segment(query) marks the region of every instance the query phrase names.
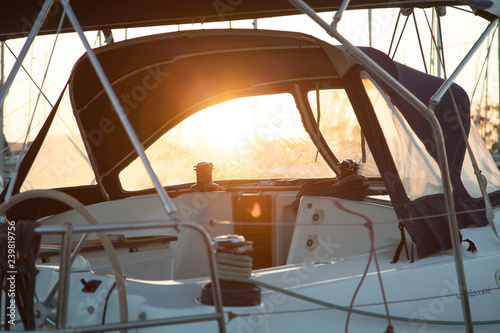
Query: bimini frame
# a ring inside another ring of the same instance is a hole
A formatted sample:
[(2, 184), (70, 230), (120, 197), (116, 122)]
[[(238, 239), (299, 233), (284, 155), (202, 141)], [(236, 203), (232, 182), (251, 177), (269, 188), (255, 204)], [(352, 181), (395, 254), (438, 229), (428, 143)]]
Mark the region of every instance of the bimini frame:
[[(184, 322), (190, 322), (198, 320), (214, 320), (218, 321), (219, 332), (226, 333), (220, 285), (217, 273), (214, 254), (212, 250), (211, 240), (206, 230), (201, 227), (188, 222), (181, 221), (173, 204), (162, 186), (153, 169), (138, 138), (133, 129), (97, 58), (84, 34), (81, 26), (69, 3), (69, 0), (60, 0), (64, 9), (62, 19), (66, 15), (82, 42), (89, 57), (90, 61), (100, 80), (106, 92), (126, 131), (128, 136), (145, 167), (153, 183), (165, 210), (171, 221), (162, 223), (166, 227), (173, 227), (180, 231), (184, 226), (193, 229), (200, 233), (205, 243), (208, 254), (214, 302), (216, 312), (211, 315), (206, 315), (201, 318), (190, 318), (183, 318)], [(45, 0), (43, 5), (16, 61), (5, 83), (0, 92), (0, 105), (2, 105), (13, 82), (23, 62), (34, 39), (39, 32), (55, 0)], [(60, 282), (59, 298), (63, 301), (59, 302), (59, 307), (66, 307), (67, 296), (65, 291), (68, 287), (64, 277), (68, 273), (61, 272), (62, 278)], [(6, 204), (10, 201), (17, 176), (17, 171), (20, 161), (20, 157), (9, 185), (5, 200)], [(63, 310), (57, 317), (57, 329), (65, 329), (67, 313)], [(66, 243), (73, 231), (71, 225), (66, 225), (62, 235)], [(128, 328), (129, 324), (123, 323), (119, 327)], [(63, 265), (64, 270), (68, 271), (68, 265)], [(4, 219), (4, 211), (1, 218)], [(67, 261), (69, 257), (65, 254)]]
[[(470, 308), (460, 246), (459, 235), (448, 167), (443, 135), (439, 124), (434, 114), (434, 109), (448, 89), (456, 76), (484, 40), (483, 36), (487, 36), (498, 23), (498, 19), (494, 20), (479, 39), (461, 64), (433, 97), (428, 107), (418, 99), (396, 80), (338, 32), (337, 25), (349, 4), (349, 0), (344, 0), (340, 8), (334, 16), (333, 22), (329, 24), (317, 15), (315, 11), (302, 0), (287, 0), (312, 19), (330, 35), (341, 43), (353, 57), (362, 63), (376, 76), (391, 87), (416, 108), (431, 125), (437, 146), (437, 152), (443, 183), (443, 187), (453, 250), (466, 331), (473, 332)], [(166, 211), (172, 221), (167, 223), (178, 229), (189, 224), (180, 220), (175, 208), (155, 174), (135, 133), (125, 114), (123, 109), (86, 38), (76, 16), (71, 7), (68, 0), (60, 0), (63, 5), (66, 15), (83, 43), (92, 64), (137, 153), (145, 166)], [(0, 93), (0, 105), (4, 102), (10, 88), (33, 41), (45, 20), (54, 0), (45, 0), (40, 12), (32, 28), (17, 60)], [(215, 293), (214, 298), (217, 315), (211, 318), (218, 320), (220, 332), (225, 332), (224, 320), (219, 282), (215, 268), (215, 262), (212, 251), (208, 250), (212, 281)], [(10, 199), (17, 174), (15, 170), (6, 197), (6, 203)], [(200, 228), (194, 228), (201, 233), (207, 244), (207, 249), (210, 249), (210, 240), (206, 232)], [(65, 323), (63, 318), (60, 323)]]
[[(338, 30), (337, 25), (349, 4), (350, 0), (344, 0), (341, 6), (334, 16), (331, 25), (324, 20), (309, 6), (302, 0), (287, 0), (302, 12), (307, 15), (328, 33), (332, 37), (341, 43), (353, 57), (360, 62), (380, 79), (391, 87), (418, 110), (431, 126), (436, 144), (439, 164), (442, 177), (446, 208), (457, 275), (466, 332), (473, 332), (472, 322), (461, 250), (460, 245), (459, 229), (457, 223), (450, 179), (443, 134), (437, 119), (434, 114), (434, 110), (457, 76), (479, 47), (498, 24), (499, 18), (492, 21), (453, 73), (442, 85), (432, 98), (427, 106), (409, 91), (393, 77), (358, 48), (350, 43)], [(475, 170), (486, 204), (486, 210), (492, 211), (480, 173)], [(489, 218), (491, 224), (493, 220)]]

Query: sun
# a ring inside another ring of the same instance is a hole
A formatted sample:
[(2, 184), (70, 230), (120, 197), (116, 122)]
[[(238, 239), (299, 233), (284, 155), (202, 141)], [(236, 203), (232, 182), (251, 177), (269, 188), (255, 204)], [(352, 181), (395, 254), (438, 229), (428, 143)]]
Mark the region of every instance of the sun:
[(251, 115), (252, 102), (250, 97), (241, 99), (231, 100), (208, 108), (192, 116), (184, 121), (182, 125), (182, 136), (185, 137), (204, 139), (205, 142), (221, 150), (229, 151), (237, 149), (245, 140), (249, 140), (255, 134), (251, 124), (253, 121)]

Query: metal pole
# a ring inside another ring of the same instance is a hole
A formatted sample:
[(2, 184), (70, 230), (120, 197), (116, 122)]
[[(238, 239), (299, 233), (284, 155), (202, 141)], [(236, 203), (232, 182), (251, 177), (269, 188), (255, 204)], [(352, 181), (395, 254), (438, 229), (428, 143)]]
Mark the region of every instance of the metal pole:
[(442, 57), (442, 41), (441, 37), (442, 35), (441, 31), (440, 18), (439, 13), (437, 8), (433, 8), (433, 13), (436, 13), (433, 16), (435, 20), (435, 26), (437, 38), (436, 39), (437, 43), (435, 51), (437, 56), (438, 61), (439, 59), (443, 60), (438, 62), (436, 67), (437, 69), (436, 77), (442, 77), (441, 71), (445, 72), (444, 64), (444, 60)]
[(445, 80), (445, 81), (436, 93), (431, 99), (430, 104), (433, 105), (433, 109), (441, 100), (445, 93), (446, 93), (453, 83), (453, 82), (460, 73), (476, 52), (487, 37), (497, 25), (499, 21), (498, 17), (497, 19), (493, 20), (472, 47), (464, 58), (457, 67), (449, 78)]
[(362, 61), (363, 65), (374, 73), (379, 78), (389, 85), (404, 98), (414, 106), (430, 124), (433, 130), (433, 135), (435, 139), (440, 170), (442, 175), (446, 209), (452, 242), (458, 281), (466, 332), (473, 332), (472, 322), (464, 269), (462, 260), (460, 243), (458, 235), (458, 228), (452, 191), (444, 141), (442, 131), (433, 111), (432, 104), (428, 108), (416, 97), (369, 57), (363, 52), (353, 45), (337, 31), (336, 23), (341, 19), (337, 18), (331, 25), (326, 22), (309, 6), (301, 0), (287, 0), (321, 26), (328, 33), (334, 38), (338, 40), (354, 57)]
[(219, 332), (224, 333), (226, 332), (221, 291), (220, 283), (216, 266), (216, 261), (211, 239), (205, 229), (199, 225), (194, 223), (191, 223), (186, 225), (199, 232), (203, 239), (208, 253), (209, 265), (211, 267), (210, 272), (212, 287), (212, 294), (213, 294), (215, 310), (220, 316), (218, 319)]
[[(9, 90), (12, 85), (14, 79), (22, 65), (23, 60), (24, 60), (33, 41), (35, 37), (38, 33), (54, 1), (55, 0), (46, 0), (36, 20), (18, 57), (4, 85), (0, 91), (0, 105), (3, 105), (4, 102)], [(4, 202), (8, 202), (9, 201), (13, 191), (17, 176), (17, 171), (14, 171), (8, 187)]]
[[(71, 255), (69, 261), (70, 268), (73, 264), (76, 258), (79, 254), (84, 244), (88, 234), (84, 233), (81, 238), (79, 242)], [(57, 291), (60, 286), (60, 279), (58, 279), (49, 292), (43, 303), (44, 306), (49, 306), (52, 301), (52, 299), (55, 295)], [(60, 252), (63, 248), (59, 248)], [(61, 254), (60, 257), (62, 258)]]
[[(208, 261), (210, 269), (210, 277), (212, 284), (214, 299), (214, 305), (217, 316), (213, 316), (206, 320), (214, 319), (218, 321), (219, 331), (223, 333), (226, 332), (221, 292), (215, 257), (210, 237), (204, 228), (198, 224), (189, 222), (182, 222), (183, 227), (193, 229), (200, 234), (207, 250), (208, 254)], [(134, 222), (92, 225), (80, 225), (70, 229), (71, 233), (109, 232), (120, 230), (138, 230), (162, 228), (176, 228), (178, 223), (171, 221), (146, 221), (144, 222)], [(66, 226), (52, 226), (41, 226), (34, 232), (39, 235), (67, 232)], [(64, 284), (63, 283), (61, 274), (60, 284)], [(65, 244), (63, 239), (63, 249)], [(61, 255), (61, 263), (63, 260)]]
[(342, 17), (344, 12), (348, 6), (350, 1), (351, 0), (343, 0), (338, 10), (335, 14), (333, 19), (332, 26), (337, 26), (340, 21)]
[[(80, 326), (76, 328), (74, 327), (70, 327), (63, 329), (42, 330), (45, 333), (88, 333), (130, 330), (134, 332), (145, 330), (148, 328), (171, 325), (188, 324), (214, 320), (218, 318), (218, 314), (214, 313), (208, 314), (200, 314), (154, 319), (143, 321), (134, 321), (123, 323), (108, 323), (100, 325)], [(27, 333), (36, 333), (40, 331), (30, 331)]]
[(59, 280), (59, 287), (56, 328), (65, 328), (67, 319), (67, 308), (69, 296), (68, 294), (69, 290), (69, 284), (70, 280), (69, 278), (71, 254), (72, 241), (73, 227), (72, 223), (64, 223), (65, 231), (62, 238), (61, 246), (62, 250), (60, 257)]
[(176, 210), (169, 198), (151, 166), (142, 146), (120, 103), (95, 54), (90, 46), (76, 17), (69, 3), (69, 0), (61, 0), (62, 3), (65, 8), (67, 16), (73, 26), (78, 34), (85, 48), (90, 61), (94, 68), (107, 94), (111, 101), (113, 106), (119, 117), (135, 149), (142, 161), (154, 185), (168, 215), (175, 221), (180, 221)]
[[(440, 66), (439, 63), (438, 58), (436, 58), (436, 54), (438, 54), (437, 47), (437, 42), (434, 43), (434, 39), (432, 38), (431, 37), (430, 44), (430, 74), (433, 75), (438, 76)], [(433, 8), (432, 10), (431, 8), (431, 35), (434, 36), (436, 28), (435, 29), (436, 21), (435, 23), (436, 19), (435, 17), (436, 13)]]
[(368, 9), (368, 27), (369, 43), (369, 47), (372, 47), (372, 9)]
[(51, 7), (54, 0), (46, 0), (36, 20), (18, 57), (5, 83), (0, 92), (0, 105), (3, 103), (16, 75), (21, 67), (21, 65), (26, 56), (31, 45), (35, 37), (38, 33)]

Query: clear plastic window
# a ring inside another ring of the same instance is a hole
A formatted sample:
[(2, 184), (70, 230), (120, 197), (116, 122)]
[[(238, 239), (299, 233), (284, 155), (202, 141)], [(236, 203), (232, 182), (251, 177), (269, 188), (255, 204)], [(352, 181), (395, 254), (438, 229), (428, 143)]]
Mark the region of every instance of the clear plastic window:
[(427, 195), (439, 193), (443, 193), (440, 169), (435, 161), (427, 152), (423, 144), (415, 134), (397, 108), (390, 101), (377, 84), (371, 79), (367, 73), (362, 72), (362, 81), (373, 106), (377, 117), (381, 127), (405, 189), (408, 195), (411, 200)]
[[(308, 100), (316, 120), (319, 121), (319, 127), (325, 140), (336, 157), (340, 161), (347, 159), (353, 159), (361, 165), (359, 173), (367, 177), (372, 177), (379, 178), (380, 176), (377, 166), (362, 134), (360, 126), (348, 97), (344, 89), (328, 89), (328, 90), (308, 91)], [(320, 103), (318, 113), (318, 94)]]
[[(482, 175), (484, 176), (487, 181), (487, 193), (492, 193), (500, 190), (500, 173), (485, 143), (480, 136), (475, 126), (472, 122), (468, 139), (471, 149)], [(468, 152), (466, 152), (462, 168), (461, 177), (462, 181), (470, 196), (477, 198), (482, 196), (474, 170), (470, 156)]]
[(94, 173), (91, 167), (76, 121), (72, 112), (72, 108), (70, 103), (68, 89), (66, 89), (63, 96), (56, 115), (45, 139), (22, 186), (21, 192), (36, 189), (42, 189), (88, 185), (96, 184)]
[[(195, 172), (193, 168), (198, 162), (213, 162), (213, 180), (296, 178), (313, 178), (332, 177), (336, 176), (320, 156), (316, 159), (317, 150), (303, 126), (299, 112), (296, 107), (293, 96), (289, 94), (278, 94), (240, 98), (224, 102), (200, 111), (186, 119), (170, 130), (145, 151), (162, 185), (171, 185), (196, 181)], [(141, 161), (137, 159), (123, 170), (119, 176), (123, 189), (130, 191), (151, 188), (152, 184), (143, 167)]]

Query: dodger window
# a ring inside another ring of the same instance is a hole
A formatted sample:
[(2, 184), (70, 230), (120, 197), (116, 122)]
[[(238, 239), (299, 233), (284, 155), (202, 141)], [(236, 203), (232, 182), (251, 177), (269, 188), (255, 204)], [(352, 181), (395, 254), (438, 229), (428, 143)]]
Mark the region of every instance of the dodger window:
[[(230, 100), (204, 109), (187, 118), (171, 129), (145, 151), (163, 185), (171, 185), (196, 181), (193, 167), (199, 162), (213, 162), (213, 180), (255, 180), (293, 178), (322, 178), (335, 177), (334, 173), (321, 157), (316, 160), (317, 149), (304, 128), (292, 94), (277, 94), (246, 97)], [(124, 189), (130, 191), (152, 187), (140, 162), (136, 160), (123, 170), (120, 175), (120, 181)]]

